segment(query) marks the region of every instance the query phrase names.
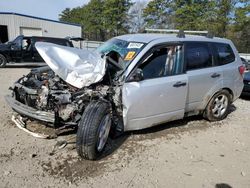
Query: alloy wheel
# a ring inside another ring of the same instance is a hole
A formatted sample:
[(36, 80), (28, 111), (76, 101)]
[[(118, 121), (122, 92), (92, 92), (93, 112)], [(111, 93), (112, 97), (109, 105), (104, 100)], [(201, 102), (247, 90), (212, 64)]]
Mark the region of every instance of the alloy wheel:
[(223, 94), (222, 94), (218, 96), (217, 96), (214, 101), (214, 106), (213, 104), (212, 112), (215, 117), (220, 117), (224, 115), (228, 107), (229, 101), (227, 96)]

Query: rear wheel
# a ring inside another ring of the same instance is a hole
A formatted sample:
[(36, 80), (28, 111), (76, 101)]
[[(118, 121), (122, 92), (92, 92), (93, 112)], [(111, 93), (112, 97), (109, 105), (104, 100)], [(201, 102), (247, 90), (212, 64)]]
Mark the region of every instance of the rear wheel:
[(2, 68), (6, 66), (7, 61), (5, 57), (1, 54), (0, 55), (0, 67)]
[(83, 158), (91, 160), (94, 160), (99, 157), (104, 149), (105, 146), (108, 138), (111, 126), (111, 118), (110, 107), (107, 103), (100, 101), (96, 101), (91, 103), (86, 107), (86, 108), (82, 117), (79, 123), (78, 128), (76, 140), (76, 146), (78, 154)]
[(223, 119), (228, 115), (229, 107), (231, 103), (231, 97), (230, 93), (226, 90), (223, 90), (214, 95), (208, 104), (204, 112), (204, 117), (210, 121), (218, 121)]

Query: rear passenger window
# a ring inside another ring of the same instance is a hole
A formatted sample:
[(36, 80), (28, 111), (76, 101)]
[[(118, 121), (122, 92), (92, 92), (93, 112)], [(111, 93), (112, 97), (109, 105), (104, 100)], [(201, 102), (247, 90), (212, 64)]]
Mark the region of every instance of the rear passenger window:
[(187, 70), (191, 70), (205, 68), (213, 66), (212, 55), (210, 51), (209, 47), (207, 43), (201, 43), (195, 42), (193, 43), (187, 43), (186, 48), (186, 58)]
[(229, 44), (215, 43), (215, 47), (217, 54), (217, 61), (219, 65), (222, 65), (230, 63), (234, 61), (235, 60), (235, 56), (231, 47)]

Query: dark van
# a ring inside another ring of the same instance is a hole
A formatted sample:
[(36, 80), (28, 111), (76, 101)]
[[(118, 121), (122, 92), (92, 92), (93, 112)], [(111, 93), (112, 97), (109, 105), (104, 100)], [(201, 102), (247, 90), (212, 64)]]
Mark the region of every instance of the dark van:
[(38, 42), (48, 42), (60, 45), (66, 46), (73, 47), (72, 43), (69, 39), (65, 38), (57, 38), (47, 37), (29, 36), (31, 37), (21, 35), (12, 41), (2, 44), (0, 44), (0, 67), (4, 67), (9, 63), (30, 62), (34, 63), (35, 62), (44, 62), (44, 61), (37, 51), (35, 47), (35, 43)]

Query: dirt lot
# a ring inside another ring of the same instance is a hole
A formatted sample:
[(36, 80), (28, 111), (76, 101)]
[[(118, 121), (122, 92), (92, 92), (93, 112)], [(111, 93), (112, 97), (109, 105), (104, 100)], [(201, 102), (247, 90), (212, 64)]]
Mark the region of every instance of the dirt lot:
[[(54, 139), (47, 140), (41, 139), (37, 139), (18, 129), (11, 121), (12, 110), (7, 105), (4, 100), (3, 96), (9, 93), (8, 88), (14, 81), (22, 75), (28, 72), (29, 68), (8, 68), (4, 69), (0, 69), (0, 107), (1, 111), (0, 116), (1, 121), (0, 126), (0, 187), (104, 187), (220, 187), (220, 184), (226, 184), (231, 187), (240, 188), (250, 187), (250, 99), (246, 98), (237, 100), (231, 108), (231, 112), (227, 118), (220, 122), (211, 123), (204, 120), (200, 117), (194, 117), (169, 123), (150, 129), (142, 131), (129, 133), (118, 139), (114, 140), (110, 140), (104, 156), (98, 161), (90, 161), (80, 160), (77, 156), (74, 143), (75, 139), (74, 134), (65, 135)], [(68, 140), (69, 144), (65, 148), (61, 149), (56, 145), (58, 141)]]

